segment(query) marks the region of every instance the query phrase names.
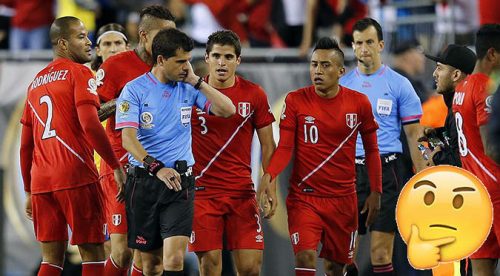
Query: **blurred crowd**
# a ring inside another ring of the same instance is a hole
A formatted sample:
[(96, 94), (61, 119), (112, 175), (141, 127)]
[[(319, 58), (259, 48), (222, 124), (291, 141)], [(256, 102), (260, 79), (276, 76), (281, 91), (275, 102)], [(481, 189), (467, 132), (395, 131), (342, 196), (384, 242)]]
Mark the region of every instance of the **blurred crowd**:
[[(419, 34), (433, 32), (433, 45), (444, 45), (451, 42), (472, 45), (475, 31), (480, 24), (500, 22), (500, 16), (494, 12), (500, 10), (500, 0), (435, 0), (431, 2), (408, 0), (0, 0), (0, 49), (8, 49), (12, 51), (23, 50), (49, 49), (48, 34), (49, 24), (57, 17), (71, 15), (81, 18), (91, 33), (91, 38), (98, 28), (108, 23), (118, 23), (126, 27), (132, 43), (137, 39), (132, 35), (137, 33), (138, 13), (145, 6), (153, 4), (165, 5), (176, 17), (178, 26), (192, 36), (198, 46), (203, 46), (209, 34), (218, 29), (231, 29), (239, 35), (244, 47), (298, 47), (300, 56), (307, 54), (316, 37), (327, 35), (335, 37), (345, 46), (349, 46), (351, 41), (351, 29), (354, 22), (363, 17), (370, 16), (385, 24), (384, 29), (391, 34), (392, 39), (389, 45), (392, 50), (402, 41), (418, 38)], [(418, 28), (427, 24), (426, 29)], [(401, 24), (405, 19), (407, 23)]]

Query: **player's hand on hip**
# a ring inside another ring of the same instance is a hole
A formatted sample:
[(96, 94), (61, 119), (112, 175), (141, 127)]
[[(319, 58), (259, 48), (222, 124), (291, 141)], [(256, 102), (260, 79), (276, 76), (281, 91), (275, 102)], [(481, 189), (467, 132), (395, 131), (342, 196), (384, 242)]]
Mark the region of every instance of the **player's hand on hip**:
[(171, 168), (162, 168), (157, 172), (156, 176), (162, 181), (166, 184), (167, 188), (168, 188), (177, 192), (182, 190), (180, 174), (175, 170)]
[(116, 200), (119, 202), (123, 202), (125, 200), (124, 191), (124, 186), (126, 179), (126, 175), (122, 167), (120, 165), (120, 167), (114, 170), (114, 176), (116, 184), (117, 184), (118, 192), (116, 196)]
[(31, 193), (26, 192), (25, 210), (26, 215), (28, 219), (32, 220), (32, 204)]
[(378, 214), (381, 207), (381, 194), (377, 192), (371, 192), (367, 199), (366, 200), (363, 208), (361, 212), (362, 214), (368, 211), (367, 218), (365, 223), (366, 227), (370, 226), (375, 220)]
[(412, 266), (418, 269), (426, 269), (437, 266), (441, 259), (441, 249), (440, 247), (454, 242), (457, 239), (454, 237), (445, 237), (437, 239), (429, 240), (424, 240), (420, 238), (418, 226), (412, 224), (411, 229), (410, 238), (408, 244), (408, 259)]

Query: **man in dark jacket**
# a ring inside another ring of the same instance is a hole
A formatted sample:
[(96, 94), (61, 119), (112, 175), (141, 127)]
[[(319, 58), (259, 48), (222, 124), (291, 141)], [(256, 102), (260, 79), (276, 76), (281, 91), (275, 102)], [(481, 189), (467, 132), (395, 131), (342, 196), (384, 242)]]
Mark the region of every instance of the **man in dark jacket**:
[[(465, 46), (453, 44), (449, 44), (438, 57), (426, 55), (427, 58), (437, 62), (436, 68), (433, 73), (436, 83), (436, 92), (443, 95), (445, 103), (448, 108), (448, 113), (444, 127), (437, 129), (425, 129), (425, 137), (421, 140), (427, 140), (433, 149), (428, 156), (429, 160), (429, 165), (436, 165), (447, 164), (457, 166), (461, 166), (460, 158), (458, 148), (458, 137), (455, 124), (455, 120), (451, 108), (456, 86), (469, 74), (474, 70), (476, 59), (474, 52)], [(440, 140), (443, 143), (435, 143)]]

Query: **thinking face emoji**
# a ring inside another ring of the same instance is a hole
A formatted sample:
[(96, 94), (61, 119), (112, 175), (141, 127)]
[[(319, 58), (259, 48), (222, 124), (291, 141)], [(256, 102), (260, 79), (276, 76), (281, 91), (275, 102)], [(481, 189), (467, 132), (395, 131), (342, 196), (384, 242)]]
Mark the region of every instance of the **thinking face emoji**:
[(425, 269), (436, 266), (441, 262), (448, 262), (463, 259), (476, 251), (487, 238), (492, 224), (492, 216), (493, 212), (491, 200), (485, 188), (478, 178), (466, 170), (451, 166), (437, 166), (422, 171), (414, 176), (404, 187), (399, 197), (396, 209), (396, 218), (399, 230), (403, 239), (408, 245), (408, 257), (414, 268)]

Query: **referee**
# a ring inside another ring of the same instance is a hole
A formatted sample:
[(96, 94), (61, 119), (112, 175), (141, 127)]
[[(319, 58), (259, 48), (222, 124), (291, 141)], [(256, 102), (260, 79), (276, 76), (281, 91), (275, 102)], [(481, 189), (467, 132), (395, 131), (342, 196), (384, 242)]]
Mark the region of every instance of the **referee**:
[(129, 226), (128, 239), (128, 247), (140, 250), (143, 263), (143, 274), (148, 275), (158, 275), (163, 271), (164, 275), (183, 275), (183, 259), (192, 229), (194, 189), (194, 179), (191, 169), (194, 163), (191, 145), (191, 110), (194, 105), (208, 113), (227, 118), (235, 113), (235, 108), (230, 99), (204, 82), (202, 78), (195, 75), (190, 63), (193, 41), (184, 33), (175, 29), (161, 30), (153, 39), (152, 50), (154, 63), (151, 71), (128, 83), (117, 101), (116, 128), (122, 130), (123, 147), (128, 151), (130, 165), (125, 189), (127, 221)]

